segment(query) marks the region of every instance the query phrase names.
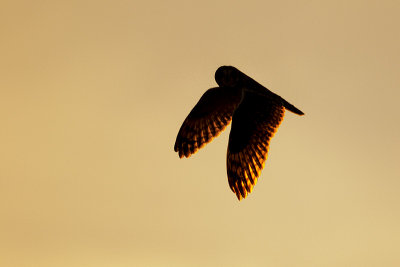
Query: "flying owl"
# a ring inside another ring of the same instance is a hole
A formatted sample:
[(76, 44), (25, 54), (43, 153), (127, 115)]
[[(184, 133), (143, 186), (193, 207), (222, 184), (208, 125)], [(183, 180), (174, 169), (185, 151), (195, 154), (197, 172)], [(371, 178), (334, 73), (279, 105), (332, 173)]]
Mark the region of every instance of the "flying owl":
[(267, 158), (270, 141), (283, 119), (285, 110), (286, 109), (298, 115), (304, 115), (304, 113), (281, 97), (274, 93), (234, 67), (230, 66), (220, 66), (215, 73), (215, 79), (219, 87), (211, 88), (205, 92), (184, 121), (178, 133), (174, 147), (175, 152), (178, 152), (180, 158), (189, 157), (220, 134), (232, 120), (227, 153), (227, 173), (229, 185), (239, 200), (246, 197), (256, 183)]

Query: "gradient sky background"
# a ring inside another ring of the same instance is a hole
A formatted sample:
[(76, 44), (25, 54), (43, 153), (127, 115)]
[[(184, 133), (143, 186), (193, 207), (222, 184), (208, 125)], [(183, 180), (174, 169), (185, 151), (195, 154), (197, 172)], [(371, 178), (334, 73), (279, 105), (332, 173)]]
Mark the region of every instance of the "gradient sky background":
[[(400, 261), (400, 72), (400, 1), (289, 1), (37, 1), (7, 1), (2, 1), (0, 12), (0, 123), (0, 266), (337, 266), (400, 266)], [(226, 151), (229, 129), (190, 159), (179, 159), (173, 148), (177, 132), (185, 117), (206, 89), (215, 86), (214, 72), (221, 65), (233, 65), (306, 112), (302, 118), (287, 111), (284, 121), (272, 141), (266, 166), (253, 192), (240, 203), (229, 189), (226, 173)]]

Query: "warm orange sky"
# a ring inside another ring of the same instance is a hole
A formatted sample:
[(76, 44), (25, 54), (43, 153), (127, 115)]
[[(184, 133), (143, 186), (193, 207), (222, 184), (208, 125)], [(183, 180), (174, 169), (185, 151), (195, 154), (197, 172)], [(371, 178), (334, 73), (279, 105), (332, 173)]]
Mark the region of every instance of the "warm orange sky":
[[(0, 123), (0, 266), (353, 266), (400, 266), (400, 113), (398, 105), (400, 98), (400, 1), (132, 1), (4, 1), (0, 9)], [(179, 159), (173, 148), (176, 135), (183, 120), (205, 90), (215, 86), (214, 72), (221, 65), (233, 65), (304, 111), (307, 115), (300, 117), (288, 112), (272, 142), (266, 166), (253, 192), (240, 203), (229, 189), (226, 173), (226, 150), (230, 128), (190, 159)]]

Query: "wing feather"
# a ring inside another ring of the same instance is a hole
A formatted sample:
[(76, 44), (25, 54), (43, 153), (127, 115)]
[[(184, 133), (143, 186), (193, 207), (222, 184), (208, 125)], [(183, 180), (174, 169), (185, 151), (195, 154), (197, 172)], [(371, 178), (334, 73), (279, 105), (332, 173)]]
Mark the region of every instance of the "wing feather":
[(219, 135), (226, 127), (230, 123), (234, 111), (240, 102), (242, 95), (241, 89), (233, 87), (216, 87), (206, 91), (184, 121), (178, 133), (174, 147), (175, 152), (178, 152), (180, 158), (184, 157), (188, 157), (195, 153), (206, 144)]
[(256, 183), (262, 169), (263, 169), (267, 156), (270, 141), (283, 119), (285, 109), (281, 102), (267, 96), (249, 92), (246, 93), (242, 101), (233, 114), (232, 125), (229, 141), (227, 157), (227, 167), (228, 179), (230, 187), (239, 200), (246, 197)]

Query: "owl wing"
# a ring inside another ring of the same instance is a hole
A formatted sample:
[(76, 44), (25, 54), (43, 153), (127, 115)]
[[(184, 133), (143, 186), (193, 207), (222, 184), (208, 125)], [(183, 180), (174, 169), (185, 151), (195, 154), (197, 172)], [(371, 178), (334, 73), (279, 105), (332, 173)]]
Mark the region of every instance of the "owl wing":
[(178, 152), (180, 159), (184, 156), (188, 157), (193, 154), (207, 143), (208, 143), (222, 132), (230, 122), (234, 111), (240, 102), (242, 95), (241, 89), (233, 87), (216, 87), (206, 91), (184, 121), (178, 133), (174, 147), (175, 152)]
[(227, 169), (228, 179), (230, 187), (239, 200), (246, 197), (256, 183), (262, 169), (263, 169), (267, 156), (270, 141), (283, 119), (285, 109), (280, 101), (273, 96), (269, 96), (261, 95), (256, 93), (246, 92), (242, 101), (233, 114), (232, 125), (229, 140), (227, 156)]

